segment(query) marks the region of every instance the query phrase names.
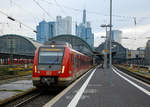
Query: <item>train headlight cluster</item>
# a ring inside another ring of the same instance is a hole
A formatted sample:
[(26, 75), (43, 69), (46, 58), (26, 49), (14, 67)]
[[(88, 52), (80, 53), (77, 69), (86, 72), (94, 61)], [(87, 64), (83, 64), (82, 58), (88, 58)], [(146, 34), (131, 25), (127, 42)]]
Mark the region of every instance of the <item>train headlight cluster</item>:
[(66, 66), (62, 66), (62, 72), (60, 73), (64, 73), (65, 67)]
[(35, 68), (35, 73), (37, 73), (37, 66), (35, 64), (34, 68), (35, 66), (34, 70)]
[(56, 47), (54, 46), (56, 45), (51, 45), (52, 48)]

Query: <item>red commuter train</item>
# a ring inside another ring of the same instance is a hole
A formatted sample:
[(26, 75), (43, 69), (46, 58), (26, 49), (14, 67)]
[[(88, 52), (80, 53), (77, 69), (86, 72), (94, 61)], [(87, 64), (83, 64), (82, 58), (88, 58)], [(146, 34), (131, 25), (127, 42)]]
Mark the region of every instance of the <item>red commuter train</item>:
[(39, 88), (41, 88), (45, 86), (47, 87), (50, 86), (55, 86), (57, 87), (62, 86), (66, 86), (75, 80), (89, 69), (92, 67), (92, 58), (85, 55), (73, 49), (72, 48), (70, 44), (65, 42), (52, 42), (51, 44), (39, 47), (36, 51), (35, 54), (34, 58), (33, 71), (32, 77), (33, 85)]

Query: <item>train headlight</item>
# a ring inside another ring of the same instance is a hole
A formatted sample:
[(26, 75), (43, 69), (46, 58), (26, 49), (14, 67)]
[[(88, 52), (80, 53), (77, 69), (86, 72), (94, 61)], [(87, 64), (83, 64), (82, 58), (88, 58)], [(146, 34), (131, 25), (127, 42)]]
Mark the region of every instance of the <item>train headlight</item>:
[(66, 66), (62, 66), (62, 72), (60, 73), (64, 73), (65, 67)]
[(56, 47), (54, 46), (56, 45), (51, 45), (52, 48)]
[(37, 66), (35, 64), (35, 73), (37, 73)]

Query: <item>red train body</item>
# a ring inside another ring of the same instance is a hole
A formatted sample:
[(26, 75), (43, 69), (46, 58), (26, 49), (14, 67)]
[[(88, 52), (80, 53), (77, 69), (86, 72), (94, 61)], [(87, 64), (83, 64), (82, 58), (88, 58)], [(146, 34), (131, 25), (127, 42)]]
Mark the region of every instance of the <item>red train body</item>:
[(37, 87), (46, 86), (66, 86), (70, 83), (76, 79), (84, 73), (90, 68), (92, 67), (92, 58), (89, 57), (77, 51), (73, 50), (69, 44), (67, 43), (66, 43), (62, 45), (57, 44), (53, 44), (48, 46), (42, 46), (37, 49), (35, 54), (33, 68), (33, 76), (32, 74), (33, 85)]

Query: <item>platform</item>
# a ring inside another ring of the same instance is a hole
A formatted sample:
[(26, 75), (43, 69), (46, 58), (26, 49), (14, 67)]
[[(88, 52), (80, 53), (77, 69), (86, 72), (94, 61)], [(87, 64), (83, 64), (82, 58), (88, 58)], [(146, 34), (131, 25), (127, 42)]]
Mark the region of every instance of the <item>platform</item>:
[(107, 70), (95, 68), (95, 69), (90, 71), (81, 79), (76, 82), (72, 88), (64, 90), (61, 94), (57, 96), (52, 100), (45, 105), (45, 107), (93, 107), (150, 107), (150, 85), (149, 85), (138, 80), (123, 73), (115, 68), (111, 69), (113, 70), (107, 69)]
[(32, 76), (30, 75), (26, 76), (24, 76), (16, 78), (13, 78), (8, 80), (4, 80), (0, 82), (0, 104), (10, 99), (12, 99), (17, 96), (27, 92), (28, 91), (29, 91), (35, 88), (32, 83), (32, 79), (31, 81)]

